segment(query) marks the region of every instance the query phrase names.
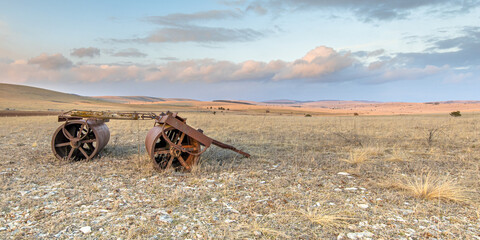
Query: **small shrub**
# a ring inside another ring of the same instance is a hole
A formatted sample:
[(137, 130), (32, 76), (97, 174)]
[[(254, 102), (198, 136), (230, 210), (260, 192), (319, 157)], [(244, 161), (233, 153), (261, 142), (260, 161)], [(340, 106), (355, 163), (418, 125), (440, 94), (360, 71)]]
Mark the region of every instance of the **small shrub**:
[(355, 116), (359, 116), (359, 114), (355, 112), (354, 115)]
[(305, 117), (312, 117), (312, 115), (310, 114), (305, 114)]
[(269, 113), (270, 113), (270, 110), (267, 110), (264, 112)]
[(436, 134), (438, 130), (439, 132), (439, 128), (438, 127), (436, 128), (429, 129), (427, 130), (428, 134), (427, 141), (429, 147), (431, 147), (434, 139), (435, 134)]
[(461, 115), (460, 111), (454, 111), (450, 113), (450, 116), (455, 117), (460, 117)]

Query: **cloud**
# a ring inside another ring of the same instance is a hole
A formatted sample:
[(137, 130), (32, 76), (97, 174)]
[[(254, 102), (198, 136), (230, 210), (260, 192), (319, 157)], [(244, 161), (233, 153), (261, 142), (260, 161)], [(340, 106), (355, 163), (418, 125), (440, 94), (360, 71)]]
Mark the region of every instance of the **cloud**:
[(148, 56), (147, 54), (141, 52), (137, 49), (133, 48), (129, 48), (120, 51), (113, 54), (112, 55), (112, 56), (121, 57), (135, 57), (142, 58)]
[(438, 67), (436, 66), (428, 65), (423, 68), (406, 68), (394, 69), (388, 70), (382, 73), (382, 75), (380, 79), (385, 82), (395, 80), (401, 79), (404, 80), (409, 80), (420, 79), (428, 76), (435, 75), (443, 71), (450, 69), (449, 66)]
[(80, 58), (87, 57), (94, 58), (92, 57), (99, 56), (100, 54), (100, 49), (92, 47), (88, 47), (88, 48), (74, 48), (70, 54), (71, 56), (75, 56)]
[[(355, 81), (360, 83), (379, 84), (392, 81), (413, 80), (437, 76), (446, 76), (447, 72), (451, 76), (449, 81), (468, 78), (472, 75), (458, 75), (459, 72), (447, 65), (439, 65), (429, 64), (417, 67), (403, 64), (395, 57), (373, 62), (362, 62), (360, 58), (349, 52), (340, 52), (325, 46), (319, 46), (294, 61), (272, 60), (267, 62), (251, 60), (238, 63), (208, 59), (197, 59), (181, 61), (174, 59), (158, 65), (152, 64), (147, 65), (131, 64), (80, 64), (74, 65), (60, 54), (49, 55), (43, 54), (27, 61), (23, 60), (0, 62), (0, 79), (8, 79), (19, 82), (38, 81), (63, 81), (67, 79), (72, 82), (158, 82), (221, 83), (249, 81), (254, 82), (284, 82), (293, 81), (305, 84), (311, 83)], [(371, 52), (366, 52), (364, 56), (383, 54), (382, 49)]]
[(152, 23), (165, 26), (181, 26), (190, 25), (193, 23), (197, 24), (198, 22), (216, 20), (216, 21), (220, 20), (229, 19), (227, 18), (237, 19), (242, 17), (242, 13), (237, 11), (225, 10), (212, 10), (210, 11), (205, 11), (187, 14), (179, 13), (162, 16), (154, 16), (146, 17), (145, 20)]
[(273, 78), (273, 80), (296, 79), (306, 79), (314, 81), (321, 80), (323, 76), (337, 72), (339, 72), (353, 65), (355, 59), (351, 57), (350, 53), (341, 54), (328, 47), (322, 46), (314, 49), (307, 53), (303, 58), (288, 64), (286, 67), (281, 69)]
[(422, 52), (406, 53), (400, 53), (396, 54), (395, 60), (400, 63), (416, 67), (419, 67), (427, 65), (434, 65), (438, 66), (449, 65), (453, 67), (464, 67), (480, 65), (480, 27), (466, 27), (461, 30), (458, 36), (444, 39), (433, 38), (428, 40), (428, 41), (432, 46)]
[(209, 26), (201, 26), (200, 24), (207, 22), (217, 22), (228, 19), (240, 19), (246, 14), (242, 11), (222, 10), (212, 10), (210, 11), (204, 11), (186, 14), (182, 13), (178, 13), (161, 16), (151, 16), (143, 18), (146, 21), (162, 27), (150, 33), (145, 37), (130, 39), (110, 39), (111, 41), (123, 43), (126, 42), (149, 43), (169, 43), (192, 42), (208, 43), (215, 42), (240, 42), (256, 40), (264, 36), (266, 31), (262, 32), (249, 28), (229, 28)]
[(264, 7), (257, 3), (254, 3), (247, 6), (246, 10), (247, 12), (250, 11), (255, 13), (259, 15), (263, 15), (267, 14), (268, 11)]
[(439, 14), (445, 17), (446, 14), (455, 14), (468, 12), (480, 5), (478, 0), (465, 1), (461, 0), (439, 0), (435, 1), (419, 0), (388, 1), (382, 0), (365, 0), (361, 1), (355, 0), (325, 0), (321, 1), (315, 0), (272, 0), (267, 2), (263, 1), (256, 1), (250, 4), (250, 6), (260, 5), (267, 9), (273, 10), (277, 12), (285, 11), (300, 11), (316, 9), (324, 10), (329, 12), (339, 10), (352, 12), (356, 17), (365, 22), (374, 21), (386, 21), (398, 19), (403, 19), (409, 17), (412, 12), (428, 8), (428, 13)]
[(186, 42), (222, 42), (245, 41), (249, 41), (257, 39), (263, 36), (263, 33), (250, 29), (232, 29), (211, 27), (189, 26), (190, 27), (178, 28), (163, 28), (156, 31), (146, 37), (132, 40), (133, 42), (156, 43), (162, 43), (169, 42), (173, 43)]
[(44, 69), (53, 70), (64, 69), (69, 68), (72, 66), (72, 62), (66, 58), (61, 54), (58, 53), (53, 55), (49, 55), (45, 53), (44, 53), (40, 55), (29, 60), (28, 59), (28, 64), (38, 65), (39, 66)]
[(168, 61), (175, 61), (180, 60), (178, 58), (174, 57), (164, 57), (160, 58), (161, 60)]

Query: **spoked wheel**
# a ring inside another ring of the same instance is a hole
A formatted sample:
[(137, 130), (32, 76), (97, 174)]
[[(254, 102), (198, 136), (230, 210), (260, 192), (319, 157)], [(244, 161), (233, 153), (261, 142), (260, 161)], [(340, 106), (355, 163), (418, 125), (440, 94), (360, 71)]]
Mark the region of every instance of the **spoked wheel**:
[(72, 120), (65, 123), (56, 130), (52, 138), (52, 151), (57, 158), (61, 160), (89, 160), (95, 156), (108, 142), (110, 137), (109, 129), (103, 122), (88, 120)]
[[(175, 169), (182, 169), (190, 171), (192, 168), (198, 161), (202, 152), (202, 147), (199, 142), (180, 131), (172, 127), (168, 127), (164, 129), (164, 134), (162, 134), (162, 127), (156, 126), (149, 131), (145, 140), (146, 148), (155, 169), (160, 171), (172, 167)], [(166, 136), (168, 140), (165, 139)]]

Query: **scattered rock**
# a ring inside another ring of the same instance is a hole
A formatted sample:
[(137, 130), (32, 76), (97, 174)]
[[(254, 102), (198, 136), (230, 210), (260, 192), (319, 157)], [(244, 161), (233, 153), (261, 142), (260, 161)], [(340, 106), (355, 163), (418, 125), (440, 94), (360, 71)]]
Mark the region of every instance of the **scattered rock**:
[(350, 191), (355, 191), (359, 189), (355, 187), (348, 187), (350, 188), (346, 188), (343, 190)]
[(359, 207), (363, 209), (366, 209), (370, 206), (367, 204), (358, 204), (358, 208)]
[(337, 174), (339, 175), (348, 176), (351, 174), (344, 172), (338, 172)]
[(85, 234), (88, 234), (92, 232), (91, 227), (90, 226), (87, 226), (80, 228), (80, 231)]
[(362, 231), (364, 232), (348, 233), (347, 232), (347, 237), (350, 239), (361, 239), (370, 238), (374, 236), (374, 234), (368, 231)]
[(170, 215), (165, 214), (163, 215), (157, 216), (157, 219), (162, 222), (168, 223), (172, 223), (173, 221), (173, 220)]

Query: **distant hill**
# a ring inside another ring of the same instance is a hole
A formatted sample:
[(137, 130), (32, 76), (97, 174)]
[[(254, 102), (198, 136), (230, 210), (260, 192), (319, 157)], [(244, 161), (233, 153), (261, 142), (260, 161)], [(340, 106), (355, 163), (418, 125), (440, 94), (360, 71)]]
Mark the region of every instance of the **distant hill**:
[(52, 111), (64, 110), (70, 108), (74, 108), (78, 105), (100, 105), (107, 104), (108, 102), (98, 99), (60, 92), (34, 87), (19, 85), (0, 83), (0, 109), (3, 110), (7, 109), (28, 110), (54, 110)]
[(253, 102), (245, 101), (241, 101), (225, 100), (213, 100), (213, 102), (224, 103), (242, 104), (247, 105), (257, 105)]
[(143, 96), (97, 96), (93, 98), (95, 98), (110, 102), (121, 103), (131, 104), (132, 103), (152, 103), (163, 102), (166, 100), (165, 99), (153, 97)]
[(225, 100), (203, 101), (179, 98), (164, 98), (144, 96), (110, 96), (88, 97), (54, 91), (40, 88), (18, 85), (0, 83), (0, 108), (1, 116), (17, 115), (28, 116), (32, 115), (28, 111), (38, 111), (45, 115), (52, 114), (73, 109), (123, 111), (146, 111), (150, 112), (173, 111), (210, 111), (222, 109), (231, 112), (248, 112), (254, 114), (279, 114), (302, 115), (306, 114), (317, 115), (383, 115), (406, 114), (447, 114), (453, 111), (470, 112), (480, 112), (480, 101), (469, 100), (428, 102), (423, 103), (401, 102), (379, 102), (359, 100), (353, 101), (332, 100), (302, 101), (283, 99), (260, 102), (237, 100)]
[(176, 101), (180, 102), (185, 101), (198, 101), (196, 100), (180, 98), (163, 98), (144, 96), (96, 96), (93, 98), (95, 98), (110, 102), (126, 104), (156, 104), (169, 101)]
[(272, 100), (264, 101), (261, 103), (272, 104), (285, 104), (283, 105), (290, 104), (299, 104), (312, 102), (314, 101), (301, 101), (295, 100), (283, 99), (280, 99), (276, 100)]

